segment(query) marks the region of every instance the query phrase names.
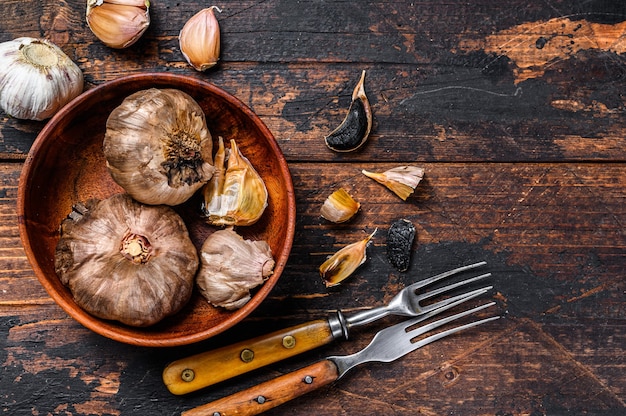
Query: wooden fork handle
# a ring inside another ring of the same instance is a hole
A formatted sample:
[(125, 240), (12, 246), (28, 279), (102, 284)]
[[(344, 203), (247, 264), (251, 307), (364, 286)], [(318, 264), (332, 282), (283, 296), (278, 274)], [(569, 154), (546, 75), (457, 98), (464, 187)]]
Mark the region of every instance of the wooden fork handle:
[(210, 403), (195, 408), (182, 413), (181, 416), (245, 416), (256, 415), (261, 413), (330, 383), (338, 379), (338, 369), (332, 361), (324, 360), (307, 367), (279, 377)]
[(290, 357), (329, 343), (334, 339), (328, 320), (316, 320), (231, 345), (178, 360), (168, 365), (163, 372), (163, 381), (171, 393), (178, 395), (186, 394)]

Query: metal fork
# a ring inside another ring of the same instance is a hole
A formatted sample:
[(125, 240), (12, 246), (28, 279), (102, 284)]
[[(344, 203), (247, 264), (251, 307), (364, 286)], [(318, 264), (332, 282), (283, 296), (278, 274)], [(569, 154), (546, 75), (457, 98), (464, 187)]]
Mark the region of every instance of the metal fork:
[(489, 291), (492, 285), (450, 297), (428, 305), (423, 305), (424, 301), (441, 294), (491, 276), (487, 273), (420, 294), (415, 291), (451, 276), (483, 266), (487, 263), (483, 261), (476, 263), (460, 267), (417, 282), (406, 287), (394, 296), (386, 306), (377, 307), (362, 311), (346, 317), (341, 311), (326, 319), (316, 320), (214, 350), (177, 360), (169, 364), (163, 371), (163, 380), (169, 391), (175, 394), (186, 394), (310, 350), (342, 338), (348, 339), (351, 328), (369, 323), (388, 315), (419, 317), (435, 310), (444, 311)]
[[(314, 364), (202, 406), (183, 412), (181, 416), (197, 416), (256, 415), (328, 384), (340, 378), (357, 365), (369, 362), (390, 362), (437, 340), (470, 328), (498, 319), (499, 315), (451, 328), (414, 342), (417, 337), (448, 323), (494, 305), (496, 302), (492, 302), (430, 323), (419, 327), (413, 328), (422, 317), (406, 321), (384, 329), (377, 333), (369, 345), (358, 352), (347, 356), (332, 356)], [(437, 309), (430, 313), (438, 313)]]

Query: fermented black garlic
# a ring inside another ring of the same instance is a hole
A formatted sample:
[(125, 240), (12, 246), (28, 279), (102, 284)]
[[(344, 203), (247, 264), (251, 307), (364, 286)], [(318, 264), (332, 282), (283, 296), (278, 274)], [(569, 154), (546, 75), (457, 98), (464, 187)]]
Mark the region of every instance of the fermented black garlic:
[(408, 270), (410, 264), (411, 248), (416, 234), (416, 230), (413, 224), (409, 220), (401, 219), (393, 223), (389, 229), (387, 239), (387, 256), (390, 264), (401, 272)]
[(352, 94), (352, 101), (347, 114), (341, 124), (325, 138), (326, 145), (331, 149), (338, 152), (348, 152), (356, 150), (364, 144), (368, 137), (372, 126), (372, 119), (371, 108), (364, 89), (365, 70), (363, 71), (361, 77)]

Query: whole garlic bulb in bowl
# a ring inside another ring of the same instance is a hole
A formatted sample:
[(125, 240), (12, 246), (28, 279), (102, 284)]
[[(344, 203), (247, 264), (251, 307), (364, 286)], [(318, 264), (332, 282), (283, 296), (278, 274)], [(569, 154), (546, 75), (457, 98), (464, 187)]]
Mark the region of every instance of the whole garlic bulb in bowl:
[(149, 88), (132, 94), (111, 112), (107, 120), (103, 148), (108, 170), (114, 180), (136, 200), (143, 203), (153, 205), (178, 205), (186, 201), (212, 177), (214, 171), (212, 153), (212, 137), (207, 127), (204, 111), (191, 96), (177, 89), (167, 89)]
[(41, 121), (50, 118), (67, 103), (82, 93), (84, 84), (83, 75), (79, 67), (55, 44), (45, 39), (39, 39), (27, 37), (22, 37), (9, 41), (0, 43), (0, 107), (9, 115), (16, 118)]

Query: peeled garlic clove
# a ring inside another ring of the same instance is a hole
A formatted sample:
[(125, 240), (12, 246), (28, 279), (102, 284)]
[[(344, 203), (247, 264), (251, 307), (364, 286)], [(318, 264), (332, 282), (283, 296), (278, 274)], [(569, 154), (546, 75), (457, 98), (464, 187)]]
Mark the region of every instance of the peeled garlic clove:
[(376, 232), (376, 229), (373, 233), (363, 240), (349, 245), (343, 248), (330, 257), (320, 266), (319, 271), (321, 276), (325, 283), (326, 287), (336, 286), (351, 275), (356, 269), (366, 261), (366, 249), (370, 242)]
[(196, 279), (201, 295), (213, 305), (231, 310), (238, 309), (245, 305), (251, 298), (250, 290), (264, 283), (267, 278), (272, 275), (275, 264), (269, 245), (264, 241), (258, 241), (246, 240), (230, 228), (214, 232), (205, 241), (200, 252), (201, 263)]
[(62, 283), (69, 288), (75, 302), (88, 313), (103, 319), (116, 320), (128, 325), (141, 327), (151, 325), (179, 311), (191, 297), (199, 261), (196, 249), (180, 216), (167, 206), (149, 206), (138, 203), (126, 194), (118, 194), (103, 200), (92, 200), (76, 208), (61, 225), (61, 235), (55, 251), (55, 270)]
[(415, 227), (409, 220), (401, 219), (394, 222), (389, 228), (387, 238), (387, 257), (391, 265), (401, 272), (408, 270), (410, 263), (411, 249), (416, 233)]
[(0, 43), (0, 107), (10, 116), (21, 119), (42, 120), (49, 118), (83, 91), (83, 74), (77, 65), (57, 46), (48, 40), (22, 37), (9, 41)]
[(268, 204), (268, 193), (264, 182), (247, 158), (243, 156), (234, 140), (230, 141), (231, 146), (228, 157), (226, 170), (219, 162), (224, 160), (223, 138), (220, 138), (218, 150), (216, 154), (216, 166), (217, 172), (203, 190), (204, 200), (201, 209), (210, 224), (221, 226), (228, 225), (251, 225), (258, 221)]
[(384, 185), (391, 190), (402, 199), (405, 200), (412, 194), (424, 175), (424, 170), (425, 169), (413, 166), (398, 166), (400, 167), (393, 168), (382, 173), (378, 173), (362, 170), (363, 174), (371, 178)]
[(188, 20), (179, 34), (179, 43), (181, 51), (187, 62), (195, 69), (199, 71), (204, 71), (216, 65), (219, 59), (220, 53), (220, 27), (213, 10), (221, 11), (216, 5), (202, 10)]
[(97, 38), (101, 40), (104, 44), (112, 48), (120, 49), (128, 47), (135, 43), (143, 34), (149, 26), (150, 20), (149, 10), (150, 4), (149, 0), (87, 0), (86, 18), (88, 26)]
[(153, 205), (164, 204), (173, 206), (185, 202), (211, 178), (214, 170), (212, 163), (212, 137), (207, 127), (203, 110), (193, 98), (180, 90), (151, 88), (147, 90), (142, 90), (130, 95), (117, 107), (112, 111), (107, 120), (103, 148), (108, 170), (115, 181), (139, 202)]
[(347, 114), (339, 127), (338, 127), (325, 138), (325, 142), (330, 149), (339, 152), (348, 152), (356, 150), (364, 144), (368, 137), (372, 127), (372, 117), (371, 108), (364, 89), (365, 70), (363, 71), (360, 80), (353, 91), (351, 104)]
[(342, 223), (351, 219), (358, 211), (360, 207), (360, 203), (354, 200), (345, 189), (340, 188), (329, 196), (325, 201), (321, 209), (321, 216), (330, 221), (336, 223)]

